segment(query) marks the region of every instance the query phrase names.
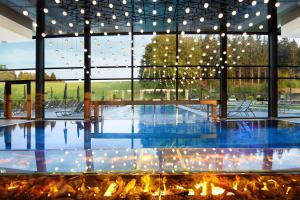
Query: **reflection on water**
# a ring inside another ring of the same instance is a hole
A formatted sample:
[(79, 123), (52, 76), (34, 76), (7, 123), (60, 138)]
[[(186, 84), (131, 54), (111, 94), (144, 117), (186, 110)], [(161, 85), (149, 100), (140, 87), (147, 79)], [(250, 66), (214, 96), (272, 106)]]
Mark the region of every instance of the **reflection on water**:
[(194, 113), (172, 106), (142, 107), (131, 111), (133, 117), (128, 119), (128, 110), (122, 107), (118, 111), (115, 116), (100, 122), (64, 121), (43, 121), (0, 127), (0, 168), (1, 172), (29, 172), (33, 171), (46, 172), (80, 172), (84, 171), (115, 172), (176, 172), (215, 171), (298, 170), (300, 165), (299, 153), (300, 145), (300, 127), (295, 124), (288, 122), (269, 120), (223, 122), (213, 123), (206, 120)]
[(215, 124), (207, 121), (197, 121), (190, 123), (183, 121), (179, 123), (164, 123), (159, 124), (160, 120), (155, 124), (138, 120), (105, 120), (102, 122), (94, 122), (94, 123), (78, 121), (50, 121), (27, 123), (2, 127), (0, 127), (0, 149), (4, 149), (8, 150), (15, 149), (35, 149), (39, 150), (46, 149), (86, 149), (121, 148), (299, 148), (300, 146), (300, 127), (288, 122), (267, 120), (261, 121), (220, 122)]
[(157, 148), (153, 149), (128, 149), (77, 150), (44, 150), (12, 151), (8, 151), (0, 153), (0, 171), (3, 173), (10, 173), (45, 172), (88, 172), (88, 171), (105, 173), (140, 172), (157, 173), (166, 172), (170, 173), (187, 172), (205, 172), (209, 171), (220, 172), (246, 172), (253, 171), (258, 172), (275, 170), (286, 171), (295, 171), (299, 170), (300, 164), (300, 149), (233, 149), (229, 148), (225, 149), (203, 148), (193, 149), (181, 149), (177, 148), (161, 149)]

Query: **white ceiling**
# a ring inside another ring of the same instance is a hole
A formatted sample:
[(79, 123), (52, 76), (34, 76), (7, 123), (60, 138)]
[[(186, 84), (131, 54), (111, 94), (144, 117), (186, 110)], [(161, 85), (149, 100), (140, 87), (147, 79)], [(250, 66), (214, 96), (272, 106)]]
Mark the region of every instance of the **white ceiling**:
[(32, 30), (27, 28), (24, 26), (0, 14), (0, 42), (16, 42), (32, 40)]

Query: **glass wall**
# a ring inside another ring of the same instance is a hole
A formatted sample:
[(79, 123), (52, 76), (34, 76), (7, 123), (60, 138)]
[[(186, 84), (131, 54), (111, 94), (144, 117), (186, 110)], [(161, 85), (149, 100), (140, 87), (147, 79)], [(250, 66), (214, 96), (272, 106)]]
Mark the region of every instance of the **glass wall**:
[(72, 37), (70, 38), (49, 38), (45, 40), (45, 81), (45, 118), (51, 119), (55, 118), (82, 119), (84, 107), (83, 102), (83, 96), (84, 92), (83, 85), (84, 73), (83, 64), (83, 55), (84, 51), (83, 46), (83, 37)]
[(296, 38), (278, 37), (278, 62), (279, 66), (278, 73), (278, 111), (279, 117), (300, 117), (300, 57), (299, 59), (300, 53), (300, 48), (299, 44), (300, 40)]
[[(31, 81), (31, 95), (32, 103), (31, 110), (32, 108), (32, 113), (31, 117), (35, 117), (34, 116), (35, 83), (34, 85), (35, 77), (35, 40), (28, 40), (24, 41), (4, 42), (0, 42), (0, 48), (1, 52), (0, 57), (0, 118), (4, 118), (4, 104), (5, 106), (4, 97), (4, 93), (5, 81), (17, 81), (26, 80)], [(12, 85), (12, 109), (14, 117), (25, 117), (26, 115), (25, 103), (26, 97), (26, 85), (22, 84), (18, 84), (16, 85)]]
[(264, 35), (229, 35), (228, 38), (227, 54), (228, 70), (228, 82), (227, 80), (228, 88), (228, 118), (264, 118), (268, 116), (268, 37)]

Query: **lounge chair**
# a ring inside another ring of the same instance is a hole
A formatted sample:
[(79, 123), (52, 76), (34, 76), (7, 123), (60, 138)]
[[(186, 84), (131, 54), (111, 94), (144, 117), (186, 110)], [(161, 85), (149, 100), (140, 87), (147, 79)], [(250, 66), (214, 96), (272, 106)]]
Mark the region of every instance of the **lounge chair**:
[(81, 102), (79, 102), (76, 106), (74, 110), (73, 111), (71, 110), (65, 110), (57, 111), (55, 112), (58, 118), (59, 117), (64, 117), (74, 115), (72, 114), (83, 112), (84, 108), (84, 104)]
[(229, 110), (228, 115), (229, 116), (234, 116), (238, 115), (242, 116), (244, 113), (246, 117), (247, 117), (251, 116), (248, 114), (252, 114), (255, 118), (255, 115), (251, 107), (251, 106), (253, 103), (253, 101), (244, 100), (235, 110)]

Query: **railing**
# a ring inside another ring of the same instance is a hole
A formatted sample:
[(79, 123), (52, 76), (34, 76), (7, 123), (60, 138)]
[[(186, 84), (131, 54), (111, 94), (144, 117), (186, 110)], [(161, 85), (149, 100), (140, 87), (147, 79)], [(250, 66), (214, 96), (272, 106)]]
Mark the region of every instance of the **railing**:
[[(207, 110), (207, 116), (209, 119), (209, 113), (211, 110), (211, 115), (214, 122), (218, 121), (217, 120), (217, 106), (220, 102), (217, 100), (187, 100), (167, 101), (163, 101), (159, 100), (157, 101), (151, 100), (153, 101), (91, 101), (94, 106), (94, 116), (95, 120), (103, 119), (103, 110), (104, 106), (110, 105), (111, 106), (115, 106), (136, 105), (207, 105), (208, 109)], [(211, 109), (208, 108), (211, 107)]]

